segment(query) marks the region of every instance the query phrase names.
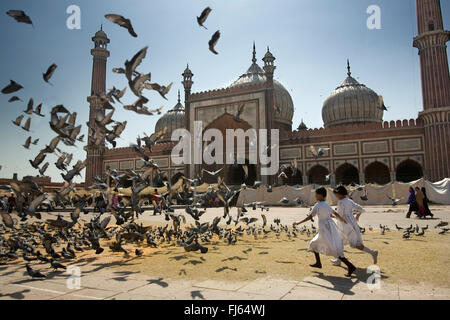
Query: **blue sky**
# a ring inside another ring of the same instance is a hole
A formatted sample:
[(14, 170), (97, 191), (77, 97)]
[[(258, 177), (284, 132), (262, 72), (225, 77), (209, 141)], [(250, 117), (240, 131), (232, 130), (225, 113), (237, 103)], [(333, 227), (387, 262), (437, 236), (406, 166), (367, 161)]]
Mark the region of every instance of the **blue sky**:
[[(0, 88), (13, 79), (25, 87), (19, 94), (24, 102), (7, 103), (9, 96), (0, 96), (0, 128), (3, 139), (0, 139), (0, 163), (3, 167), (0, 177), (10, 177), (14, 171), (20, 176), (38, 173), (28, 163), (54, 135), (48, 125), (49, 117), (32, 119), (31, 136), (41, 139), (39, 144), (26, 151), (22, 146), (29, 134), (10, 123), (26, 108), (26, 101), (32, 96), (37, 104), (43, 101), (46, 114), (55, 104), (64, 104), (69, 110), (78, 112), (78, 122), (84, 124), (88, 117), (88, 105), (86, 98), (90, 92), (92, 61), (90, 50), (93, 45), (91, 38), (101, 25), (111, 40), (109, 47), (111, 56), (108, 62), (107, 87), (126, 87), (125, 77), (111, 73), (111, 68), (122, 66), (123, 62), (144, 46), (149, 46), (148, 56), (139, 69), (152, 72), (152, 80), (164, 84), (175, 82), (166, 102), (155, 93), (148, 94), (151, 106), (164, 105), (166, 112), (176, 104), (177, 90), (182, 88), (181, 75), (188, 62), (194, 74), (194, 92), (228, 86), (250, 66), (252, 43), (256, 41), (259, 64), (268, 44), (276, 59), (276, 77), (291, 93), (295, 107), (293, 127), (297, 127), (302, 118), (309, 127), (322, 127), (321, 109), (324, 100), (346, 77), (346, 58), (350, 59), (354, 77), (383, 96), (390, 109), (385, 113), (384, 120), (415, 118), (422, 107), (418, 50), (412, 47), (412, 39), (417, 34), (415, 0), (208, 0), (126, 0), (91, 1), (41, 0), (1, 0), (0, 5), (0, 26), (3, 31), (0, 35)], [(158, 117), (143, 117), (118, 107), (115, 120), (128, 120), (128, 126), (118, 143), (125, 147), (143, 132), (152, 133)], [(118, 13), (131, 19), (138, 38), (132, 38), (126, 30), (103, 19), (106, 13)], [(381, 6), (382, 30), (370, 30), (366, 27), (367, 7), (373, 4)], [(68, 30), (66, 8), (73, 4), (81, 7), (81, 30)], [(11, 9), (25, 10), (34, 22), (34, 27), (17, 23), (4, 13)], [(221, 29), (222, 36), (216, 48), (221, 53), (215, 57), (207, 49), (207, 42), (216, 29)], [(195, 18), (207, 5), (214, 9), (206, 23), (209, 30), (199, 28)], [(52, 80), (54, 87), (43, 82), (42, 74), (52, 62), (59, 66)], [(441, 1), (445, 28), (449, 29), (450, 1)], [(49, 156), (51, 165), (47, 173), (56, 181), (61, 181), (58, 170), (54, 167), (55, 157)], [(84, 159), (85, 155), (81, 144), (76, 148), (63, 148), (73, 153), (75, 159)], [(130, 92), (123, 101), (130, 104), (134, 99)]]

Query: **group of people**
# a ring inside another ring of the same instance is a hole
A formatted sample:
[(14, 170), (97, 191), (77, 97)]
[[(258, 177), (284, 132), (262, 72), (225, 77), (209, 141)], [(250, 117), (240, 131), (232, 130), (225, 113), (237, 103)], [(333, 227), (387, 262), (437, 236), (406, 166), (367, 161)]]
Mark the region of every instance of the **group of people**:
[(406, 215), (406, 218), (410, 218), (410, 217), (413, 212), (421, 219), (423, 219), (429, 216), (433, 219), (433, 215), (429, 207), (429, 200), (427, 196), (425, 187), (420, 188), (418, 187), (409, 187), (409, 196), (407, 202), (409, 205), (409, 209)]
[[(365, 252), (371, 255), (373, 259), (373, 263), (376, 264), (378, 257), (378, 251), (370, 249), (363, 244), (361, 232), (358, 222), (360, 216), (363, 210), (363, 208), (352, 200), (348, 198), (348, 191), (344, 186), (340, 186), (332, 191), (338, 199), (337, 210), (333, 210), (330, 205), (326, 202), (327, 192), (326, 188), (320, 188), (315, 191), (317, 203), (313, 208), (309, 216), (301, 221), (293, 223), (294, 227), (298, 225), (311, 220), (316, 216), (318, 219), (318, 232), (310, 242), (308, 250), (314, 252), (316, 261), (309, 266), (316, 268), (322, 268), (320, 253), (334, 257), (332, 264), (337, 265), (344, 263), (347, 267), (347, 277), (351, 277), (356, 268), (344, 255), (343, 246), (347, 245)], [(336, 224), (332, 218), (336, 218)]]
[(1, 209), (6, 211), (10, 214), (15, 207), (16, 205), (16, 199), (13, 193), (9, 197), (5, 195), (0, 200), (0, 205)]

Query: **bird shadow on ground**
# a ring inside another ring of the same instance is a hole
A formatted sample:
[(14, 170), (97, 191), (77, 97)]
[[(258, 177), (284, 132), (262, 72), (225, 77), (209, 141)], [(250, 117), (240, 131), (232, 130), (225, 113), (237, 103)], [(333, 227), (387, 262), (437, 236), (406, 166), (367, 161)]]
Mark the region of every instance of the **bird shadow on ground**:
[(107, 268), (111, 268), (119, 266), (131, 266), (139, 264), (137, 263), (129, 263), (127, 262), (134, 259), (130, 259), (126, 261), (119, 261), (107, 263), (101, 263), (91, 264), (96, 267), (92, 269), (87, 271), (83, 271), (83, 274), (87, 274), (94, 273), (103, 269)]
[(296, 262), (290, 261), (283, 261), (277, 260), (279, 261), (275, 261), (275, 263), (282, 264), (293, 264)]
[(248, 258), (236, 256), (231, 256), (233, 257), (229, 257), (221, 260), (222, 262), (229, 261), (237, 260), (241, 261), (244, 260), (248, 260)]
[(216, 269), (215, 272), (220, 273), (218, 272), (222, 272), (226, 270), (235, 271), (236, 273), (237, 269), (238, 268), (231, 268), (227, 266), (223, 266), (223, 267)]
[(24, 290), (13, 293), (7, 294), (1, 294), (0, 292), (0, 298), (5, 297), (9, 297), (13, 299), (19, 300), (23, 300), (25, 298), (24, 293), (27, 293), (31, 291), (32, 290), (27, 289), (24, 289)]
[(188, 256), (186, 255), (176, 255), (178, 256), (169, 257), (169, 259), (174, 259), (172, 260), (178, 261), (186, 259), (188, 259)]
[(202, 293), (198, 290), (193, 290), (195, 291), (191, 291), (191, 298), (195, 300), (197, 298), (199, 298), (201, 300), (205, 300), (205, 299)]
[(153, 279), (147, 280), (147, 281), (149, 285), (151, 284), (155, 284), (163, 288), (166, 288), (170, 285), (166, 282), (162, 280), (165, 280), (162, 278), (158, 278), (160, 279)]
[(195, 266), (196, 265), (201, 264), (204, 262), (200, 260), (190, 260), (186, 262), (182, 265), (186, 265), (190, 264)]

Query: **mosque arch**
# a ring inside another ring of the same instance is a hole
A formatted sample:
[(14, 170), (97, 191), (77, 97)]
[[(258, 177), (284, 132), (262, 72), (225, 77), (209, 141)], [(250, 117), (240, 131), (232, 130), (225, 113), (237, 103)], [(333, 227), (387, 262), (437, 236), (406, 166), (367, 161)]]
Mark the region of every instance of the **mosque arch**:
[(303, 175), (301, 171), (300, 170), (296, 170), (295, 174), (293, 171), (295, 171), (290, 167), (289, 167), (284, 170), (284, 171), (287, 177), (288, 178), (282, 178), (283, 185), (284, 184), (286, 184), (292, 186), (299, 185), (303, 185)]
[(225, 166), (225, 171), (224, 175), (225, 179), (225, 183), (228, 185), (241, 185), (243, 182), (247, 185), (253, 185), (257, 179), (257, 166), (254, 164), (250, 164), (247, 158), (245, 164), (248, 168), (248, 177), (245, 177), (245, 172), (242, 165), (238, 164), (228, 165)]
[(390, 172), (388, 166), (378, 161), (377, 161), (370, 163), (365, 169), (365, 179), (366, 183), (373, 183), (383, 185), (388, 183), (391, 181)]
[(337, 168), (335, 172), (336, 182), (337, 184), (348, 185), (352, 184), (353, 183), (359, 184), (360, 183), (360, 179), (358, 169), (354, 166), (348, 163), (344, 163)]
[(409, 159), (408, 159), (404, 161), (403, 161), (397, 166), (396, 171), (396, 180), (400, 182), (410, 182), (416, 180), (417, 180), (423, 177), (423, 170), (421, 165), (417, 162), (413, 160)]
[(329, 184), (329, 181), (327, 181), (326, 176), (329, 175), (329, 170), (323, 166), (321, 165), (315, 165), (308, 171), (308, 175), (309, 183), (312, 184), (321, 185), (325, 185)]

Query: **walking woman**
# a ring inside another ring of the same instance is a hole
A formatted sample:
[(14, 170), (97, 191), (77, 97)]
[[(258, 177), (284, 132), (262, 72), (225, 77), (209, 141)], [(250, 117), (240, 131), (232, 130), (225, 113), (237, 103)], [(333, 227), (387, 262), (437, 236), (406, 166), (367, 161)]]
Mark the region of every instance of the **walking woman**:
[[(316, 260), (316, 263), (309, 265), (314, 268), (322, 268), (320, 257), (320, 253), (336, 258), (343, 262), (348, 267), (347, 277), (351, 277), (352, 273), (357, 269), (354, 265), (344, 257), (343, 247), (343, 243), (340, 237), (335, 224), (332, 219), (333, 211), (329, 204), (325, 201), (327, 193), (326, 188), (318, 188), (315, 195), (318, 202), (316, 204), (308, 217), (299, 222), (295, 222), (292, 227), (294, 227), (310, 220), (317, 215), (318, 219), (318, 232), (312, 240), (309, 245), (308, 251), (314, 252)], [(347, 223), (338, 214), (336, 218), (344, 223)]]
[(429, 208), (429, 200), (426, 193), (426, 188), (424, 187), (422, 187), (421, 190), (424, 195), (423, 206), (424, 204), (424, 215), (427, 216), (431, 216), (432, 219), (434, 216)]
[[(343, 244), (360, 250), (370, 254), (373, 259), (373, 263), (377, 264), (378, 251), (369, 249), (368, 247), (364, 246), (360, 229), (357, 221), (358, 221), (363, 209), (360, 205), (356, 203), (347, 197), (348, 193), (347, 189), (343, 186), (338, 186), (333, 192), (336, 196), (338, 200), (336, 216), (338, 215), (344, 219), (346, 223), (344, 223), (338, 219), (337, 223), (338, 231), (343, 241)], [(340, 265), (340, 259), (332, 260), (334, 265)], [(354, 213), (356, 213), (356, 218), (354, 214)]]
[(419, 218), (425, 218), (425, 211), (424, 202), (425, 196), (419, 187), (415, 187), (415, 195), (418, 209), (419, 213), (420, 213)]
[(409, 203), (409, 209), (406, 215), (406, 218), (410, 218), (412, 212), (415, 212), (416, 216), (418, 209), (416, 199), (415, 192), (413, 187), (410, 187), (409, 190), (409, 196), (407, 202), (408, 205)]

